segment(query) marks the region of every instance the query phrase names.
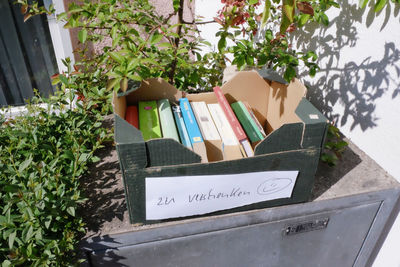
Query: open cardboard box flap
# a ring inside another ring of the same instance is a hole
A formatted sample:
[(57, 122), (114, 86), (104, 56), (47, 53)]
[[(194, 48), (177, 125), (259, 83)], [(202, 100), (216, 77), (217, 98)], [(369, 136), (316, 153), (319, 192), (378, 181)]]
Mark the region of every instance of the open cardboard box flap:
[[(229, 103), (240, 101), (246, 101), (252, 108), (257, 118), (267, 131), (268, 136), (255, 147), (255, 155), (287, 150), (301, 149), (304, 135), (304, 121), (297, 114), (297, 108), (304, 98), (307, 89), (297, 79), (287, 85), (274, 82), (270, 84), (261, 77), (257, 72), (251, 71), (238, 72), (238, 73), (221, 87)], [(139, 131), (132, 129), (131, 134), (136, 135), (132, 142), (146, 144), (147, 155), (141, 155), (147, 158), (147, 167), (183, 164), (200, 162), (199, 156), (174, 140), (165, 138), (161, 139), (155, 139), (145, 142), (141, 136), (137, 136)], [(177, 103), (182, 96), (181, 92), (164, 80), (154, 78), (142, 82), (141, 87), (125, 96), (118, 97), (114, 94), (113, 103), (115, 115), (124, 118), (127, 105), (136, 104), (140, 101), (153, 100), (168, 98), (171, 103)], [(208, 103), (218, 103), (216, 96), (213, 92), (194, 94), (187, 94), (186, 97), (191, 101), (204, 101)], [(119, 140), (118, 131), (123, 129), (116, 124), (115, 129), (117, 144), (126, 144), (127, 139)], [(120, 124), (124, 124), (123, 130), (134, 127), (120, 120), (115, 120)], [(125, 162), (129, 165), (133, 164)]]

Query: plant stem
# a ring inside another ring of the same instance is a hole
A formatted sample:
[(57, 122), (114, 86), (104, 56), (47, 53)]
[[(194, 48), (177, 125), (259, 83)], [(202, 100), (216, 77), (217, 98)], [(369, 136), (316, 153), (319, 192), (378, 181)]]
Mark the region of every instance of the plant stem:
[(172, 84), (174, 83), (174, 78), (176, 69), (177, 61), (177, 51), (179, 46), (180, 38), (181, 40), (182, 28), (183, 16), (184, 0), (180, 0), (180, 2), (178, 10), (178, 19), (177, 23), (179, 24), (177, 28), (177, 31), (178, 37), (175, 38), (175, 42), (174, 43), (175, 47), (174, 54), (173, 52), (174, 59), (171, 64), (171, 70), (169, 76), (169, 83)]

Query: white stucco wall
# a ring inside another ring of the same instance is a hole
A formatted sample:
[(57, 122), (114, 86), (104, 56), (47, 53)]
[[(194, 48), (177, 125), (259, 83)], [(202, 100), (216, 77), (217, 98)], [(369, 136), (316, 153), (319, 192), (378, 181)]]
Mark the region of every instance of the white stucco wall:
[(399, 136), (400, 130), (400, 18), (399, 12), (395, 18), (393, 14), (393, 8), (387, 15), (385, 10), (373, 18), (375, 14), (367, 9), (363, 11), (358, 8), (358, 1), (343, 1), (341, 10), (331, 10), (328, 15), (334, 19), (329, 27), (316, 30), (310, 39), (300, 41), (298, 47), (315, 49), (321, 58), (319, 64), (322, 70), (314, 79), (308, 78), (303, 79), (309, 87), (309, 94), (313, 103), (319, 106), (329, 118), (335, 121), (342, 132), (386, 170), (398, 180), (400, 180), (400, 140)]
[[(370, 7), (363, 11), (358, 8), (358, 1), (341, 1), (342, 9), (329, 11), (329, 17), (334, 19), (329, 27), (315, 31), (310, 39), (299, 43), (299, 48), (311, 47), (317, 51), (320, 57), (320, 66), (322, 70), (315, 78), (305, 78), (304, 82), (309, 86), (309, 95), (313, 103), (319, 107), (330, 119), (334, 120), (341, 131), (388, 172), (400, 182), (400, 44), (400, 22), (399, 7), (390, 6), (377, 15), (370, 11)], [(374, 263), (373, 267), (400, 267), (400, 215), (395, 223)]]
[[(368, 7), (363, 11), (358, 8), (358, 0), (343, 1), (339, 1), (342, 7), (340, 10), (332, 10), (328, 13), (332, 21), (329, 27), (319, 29), (310, 27), (301, 35), (297, 39), (297, 46), (299, 50), (305, 48), (319, 52), (321, 70), (315, 78), (304, 78), (303, 82), (309, 87), (309, 96), (314, 104), (329, 118), (335, 121), (342, 132), (394, 177), (400, 181), (400, 14), (400, 6), (391, 5), (378, 14), (372, 13)], [(400, 221), (399, 216), (374, 264), (374, 267), (400, 267)], [(212, 18), (221, 6), (220, 1), (208, 0), (196, 0), (196, 15), (203, 16), (207, 20)], [(218, 29), (217, 25), (208, 25), (201, 28), (203, 37), (216, 45), (215, 31)]]

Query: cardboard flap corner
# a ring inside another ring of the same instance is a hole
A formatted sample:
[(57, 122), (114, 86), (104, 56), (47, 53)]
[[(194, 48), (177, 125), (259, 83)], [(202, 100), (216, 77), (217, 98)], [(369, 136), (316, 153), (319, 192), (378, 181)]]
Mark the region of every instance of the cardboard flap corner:
[(144, 140), (141, 131), (136, 128), (130, 124), (124, 119), (117, 114), (114, 114), (114, 138), (117, 144), (141, 143), (144, 143)]
[(224, 160), (223, 152), (223, 148), (222, 141), (220, 140), (204, 140), (204, 141), (206, 148), (208, 161), (210, 161), (211, 162)]
[(175, 140), (171, 138), (163, 138), (161, 139), (153, 139), (146, 141), (146, 145), (149, 161), (149, 167), (162, 166), (174, 165), (196, 163), (201, 163), (201, 157)]
[(248, 103), (253, 110), (255, 115), (262, 125), (264, 125), (267, 119), (267, 115), (269, 103), (270, 87), (268, 83), (255, 71), (243, 71), (235, 74), (231, 79), (221, 86), (221, 90), (222, 90), (229, 103), (240, 101), (244, 101)]
[(225, 160), (231, 160), (242, 159), (243, 157), (239, 144), (237, 145), (224, 145), (223, 150), (224, 161)]
[(272, 153), (276, 152), (296, 150), (302, 148), (302, 143), (304, 124), (300, 122), (298, 123), (291, 123), (282, 125), (281, 127), (271, 132), (266, 138), (256, 145), (255, 150), (255, 155), (259, 155)]
[(178, 101), (178, 99), (182, 97), (182, 92), (169, 83), (163, 79), (159, 78), (152, 78), (142, 81), (141, 86), (136, 90), (132, 92), (126, 96), (126, 101), (128, 104), (133, 103), (137, 103), (140, 101), (150, 101), (154, 100), (167, 99), (173, 103)]
[(132, 169), (145, 168), (147, 165), (147, 156), (145, 144), (142, 136), (141, 132), (122, 118), (117, 114), (114, 114), (114, 138), (117, 145), (117, 150), (119, 159), (124, 170), (125, 169)]
[(304, 122), (305, 127), (303, 136), (303, 147), (323, 147), (328, 126), (328, 119), (304, 97), (300, 102), (295, 112), (300, 119)]
[(276, 82), (287, 85), (289, 83), (284, 79), (283, 79), (281, 75), (273, 69), (267, 68), (261, 68), (263, 69), (258, 69), (254, 70), (257, 71), (259, 75), (270, 82)]
[(307, 90), (303, 84), (299, 80), (295, 79), (289, 84), (284, 84), (276, 82), (271, 82), (271, 87), (268, 104), (267, 120), (269, 125), (269, 131), (278, 129), (278, 128), (287, 123), (293, 123), (302, 122), (302, 120), (296, 115), (295, 111), (301, 101), (305, 95)]

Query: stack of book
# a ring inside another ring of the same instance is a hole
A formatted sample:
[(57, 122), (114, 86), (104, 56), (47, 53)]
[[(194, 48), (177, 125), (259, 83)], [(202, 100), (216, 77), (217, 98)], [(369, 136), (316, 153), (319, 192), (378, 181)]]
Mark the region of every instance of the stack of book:
[(240, 101), (230, 104), (219, 87), (215, 87), (214, 90), (218, 103), (207, 103), (203, 101), (195, 101), (189, 102), (188, 98), (181, 98), (177, 104), (171, 104), (168, 99), (164, 99), (151, 101), (139, 101), (137, 106), (133, 105), (127, 107), (125, 118), (128, 122), (140, 130), (145, 141), (150, 139), (159, 138), (172, 138), (201, 156), (203, 162), (238, 159), (244, 157), (249, 157), (254, 156), (253, 147), (267, 136), (264, 129), (257, 119), (248, 103)]

